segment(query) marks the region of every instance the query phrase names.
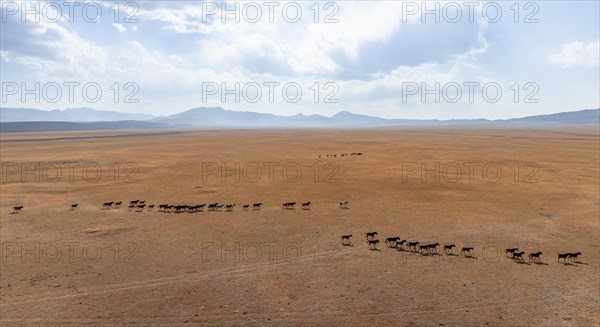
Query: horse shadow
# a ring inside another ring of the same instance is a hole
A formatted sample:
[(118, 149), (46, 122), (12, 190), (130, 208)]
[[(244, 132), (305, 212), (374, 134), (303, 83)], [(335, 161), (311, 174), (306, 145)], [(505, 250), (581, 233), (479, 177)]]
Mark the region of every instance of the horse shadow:
[(534, 264), (539, 265), (550, 265), (541, 261), (533, 261)]
[(572, 261), (577, 264), (588, 265), (588, 263), (580, 262), (582, 261)]
[(355, 245), (348, 243), (346, 244), (342, 244), (342, 246), (345, 246), (352, 247)]
[(370, 248), (371, 251), (381, 251), (381, 249), (375, 248)]
[(523, 260), (512, 260), (516, 263), (519, 264), (529, 265), (531, 264)]
[(439, 253), (431, 252), (418, 252), (418, 251), (416, 252), (422, 255), (420, 256), (432, 256), (430, 257), (440, 256), (440, 254)]
[(459, 254), (453, 253), (445, 253), (446, 255), (451, 256), (459, 256)]
[(561, 262), (564, 264), (563, 265), (567, 266), (571, 266), (578, 267), (578, 265), (573, 263), (565, 262)]

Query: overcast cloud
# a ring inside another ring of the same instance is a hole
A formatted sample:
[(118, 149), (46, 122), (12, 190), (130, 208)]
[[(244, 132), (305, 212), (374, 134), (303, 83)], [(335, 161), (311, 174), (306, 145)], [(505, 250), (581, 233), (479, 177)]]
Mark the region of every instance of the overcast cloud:
[[(427, 2), (427, 9), (440, 11), (421, 16), (421, 2), (364, 1), (358, 2), (190, 2), (104, 2), (82, 1), (71, 10), (62, 2), (20, 2), (2, 1), (1, 43), (2, 106), (46, 109), (84, 107), (134, 113), (166, 115), (201, 106), (220, 106), (227, 109), (292, 115), (297, 113), (331, 115), (342, 110), (390, 118), (505, 118), (599, 107), (600, 74), (599, 69), (599, 3), (595, 1), (561, 1), (521, 3), (518, 10), (509, 2), (482, 2), (471, 8), (463, 2)], [(23, 88), (34, 89), (38, 82), (40, 99), (31, 94), (23, 94)], [(232, 13), (223, 16), (222, 5), (233, 11), (238, 6), (238, 23)], [(234, 89), (238, 82), (240, 88), (222, 99), (222, 88)], [(83, 85), (94, 83), (86, 98), (82, 95)], [(74, 85), (72, 100), (67, 85)], [(99, 88), (103, 94), (97, 96), (93, 91)], [(281, 94), (288, 85), (286, 97)], [(298, 99), (297, 87), (303, 94)], [(57, 84), (62, 95), (56, 94)], [(270, 100), (269, 90), (275, 90)]]

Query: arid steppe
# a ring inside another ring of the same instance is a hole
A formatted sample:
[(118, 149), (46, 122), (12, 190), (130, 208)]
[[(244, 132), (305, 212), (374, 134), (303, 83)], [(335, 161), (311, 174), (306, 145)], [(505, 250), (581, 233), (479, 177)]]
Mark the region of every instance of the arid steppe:
[[(2, 326), (156, 325), (351, 326), (597, 326), (600, 322), (600, 141), (598, 127), (536, 129), (425, 127), (343, 130), (250, 130), (150, 132), (8, 133), (1, 134), (2, 181), (0, 196), (0, 234), (3, 252), (0, 274), (0, 310)], [(234, 209), (188, 213), (128, 210), (128, 203), (136, 198), (150, 204), (235, 204)], [(409, 241), (457, 245), (452, 254), (425, 254), (390, 247), (383, 240), (396, 236)], [(503, 250), (514, 246), (526, 252), (523, 261), (511, 259)], [(377, 250), (369, 250), (364, 233), (377, 231)], [(556, 252), (582, 252), (578, 258), (558, 261)], [(124, 202), (120, 208), (102, 209), (103, 202)], [(474, 246), (472, 258), (459, 253), (462, 246)], [(243, 204), (263, 203), (261, 210), (243, 210)], [(340, 236), (352, 233), (351, 246), (342, 246)], [(530, 261), (527, 255), (542, 250), (541, 261)], [(293, 210), (282, 209), (283, 202), (297, 202)], [(14, 206), (24, 205), (23, 211), (12, 215)], [(310, 210), (303, 210), (299, 204), (310, 201)], [(341, 209), (338, 202), (348, 200), (348, 209)]]

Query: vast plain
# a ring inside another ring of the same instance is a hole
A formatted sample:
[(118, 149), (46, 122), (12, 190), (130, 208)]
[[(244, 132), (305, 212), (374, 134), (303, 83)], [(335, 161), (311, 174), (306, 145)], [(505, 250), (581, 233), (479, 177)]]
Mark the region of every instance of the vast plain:
[[(137, 325), (372, 326), (376, 325), (453, 326), (597, 326), (600, 322), (600, 217), (600, 135), (597, 127), (557, 127), (541, 129), (507, 128), (416, 127), (344, 130), (226, 130), (220, 131), (3, 133), (1, 137), (2, 179), (0, 198), (0, 235), (3, 249), (0, 277), (0, 312), (2, 326), (55, 325)], [(129, 200), (145, 200), (147, 204), (236, 203), (233, 210), (181, 213), (128, 209)], [(457, 244), (451, 253), (421, 253), (383, 243), (385, 238), (397, 236), (412, 242)], [(513, 246), (525, 251), (524, 260), (513, 260), (503, 251)], [(377, 231), (377, 250), (368, 249), (365, 232)], [(582, 252), (578, 258), (558, 261), (556, 252)], [(102, 209), (103, 202), (124, 202), (120, 208)], [(243, 204), (264, 203), (259, 210), (243, 210)], [(340, 236), (352, 233), (351, 245), (341, 245)], [(542, 251), (541, 261), (528, 260), (528, 253)], [(462, 246), (474, 246), (472, 256), (459, 253)], [(283, 202), (298, 202), (293, 210), (282, 209)], [(310, 210), (302, 210), (300, 203), (310, 201)], [(340, 209), (339, 201), (349, 201), (348, 209)], [(21, 212), (13, 214), (13, 206), (25, 206)]]

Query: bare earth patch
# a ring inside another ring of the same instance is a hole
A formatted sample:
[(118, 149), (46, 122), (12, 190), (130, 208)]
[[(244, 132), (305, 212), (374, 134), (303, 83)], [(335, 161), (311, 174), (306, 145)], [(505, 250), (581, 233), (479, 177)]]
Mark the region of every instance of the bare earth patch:
[[(598, 128), (540, 130), (510, 129), (462, 129), (446, 127), (349, 130), (307, 130), (195, 131), (172, 134), (138, 135), (134, 132), (96, 133), (40, 133), (3, 135), (0, 152), (3, 164), (0, 200), (0, 235), (3, 249), (0, 276), (0, 312), (3, 326), (42, 325), (285, 325), (361, 326), (368, 325), (460, 326), (483, 325), (592, 326), (600, 324), (599, 233), (600, 164)], [(236, 203), (233, 211), (178, 213), (128, 211), (127, 204), (134, 199), (146, 200), (146, 204)], [(422, 254), (390, 247), (382, 241), (391, 236), (422, 243), (456, 244), (453, 254)], [(66, 167), (59, 178), (51, 166), (25, 175), (9, 173), (7, 163), (49, 164), (75, 162), (88, 166), (87, 176), (76, 166), (71, 181)], [(526, 251), (525, 259), (519, 263), (503, 253), (510, 246)], [(369, 250), (364, 233), (377, 230), (378, 250)], [(558, 262), (556, 252), (582, 252), (578, 259)], [(123, 201), (122, 208), (102, 210), (102, 202)], [(458, 253), (461, 246), (474, 246), (472, 258)], [(542, 250), (541, 262), (529, 261), (527, 254)], [(351, 245), (341, 245), (340, 236), (352, 233)], [(281, 203), (296, 202), (293, 210), (283, 210)], [(13, 206), (24, 205), (22, 213), (11, 214)], [(339, 209), (339, 201), (349, 200), (348, 209)], [(310, 210), (302, 210), (300, 204), (311, 200)], [(252, 210), (252, 203), (263, 202), (261, 210)], [(97, 180), (93, 166), (103, 172)], [(363, 155), (339, 156), (359, 152)]]

